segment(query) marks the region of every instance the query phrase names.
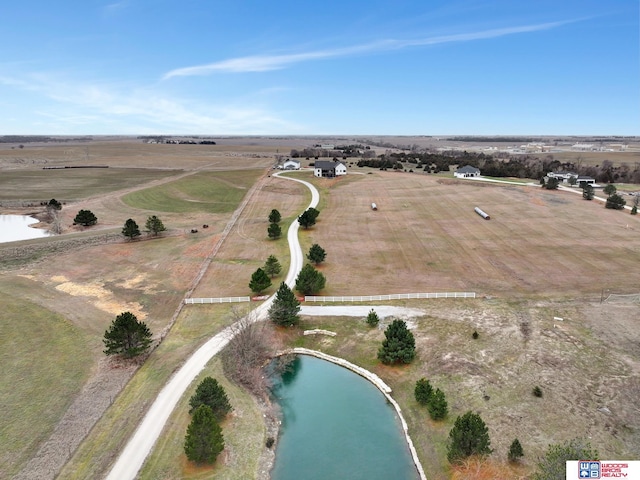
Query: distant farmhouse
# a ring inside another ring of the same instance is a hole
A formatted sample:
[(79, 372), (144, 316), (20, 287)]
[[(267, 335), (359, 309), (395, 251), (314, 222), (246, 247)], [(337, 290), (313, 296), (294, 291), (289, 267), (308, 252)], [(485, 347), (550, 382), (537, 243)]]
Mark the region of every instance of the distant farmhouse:
[(461, 168), (459, 168), (454, 172), (454, 176), (457, 178), (480, 177), (480, 171), (478, 168), (468, 165)]
[(337, 161), (322, 161), (316, 160), (314, 166), (314, 175), (317, 177), (323, 177), (330, 178), (338, 176), (347, 175), (347, 170), (346, 165), (341, 162)]
[(282, 169), (285, 170), (299, 170), (300, 168), (300, 161), (292, 159), (289, 159), (282, 164)]
[[(556, 178), (560, 182), (564, 184), (573, 184), (577, 186), (584, 184), (595, 186), (595, 179), (591, 177), (578, 175), (577, 173), (571, 172), (560, 171), (558, 172), (549, 172), (547, 175), (548, 178)], [(572, 178), (576, 181), (572, 183)]]

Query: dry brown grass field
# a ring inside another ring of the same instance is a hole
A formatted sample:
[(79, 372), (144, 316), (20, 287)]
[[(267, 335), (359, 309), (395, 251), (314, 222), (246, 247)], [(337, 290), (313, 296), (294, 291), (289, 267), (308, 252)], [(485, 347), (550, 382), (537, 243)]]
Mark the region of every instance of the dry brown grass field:
[[(374, 359), (383, 331), (367, 329), (361, 321), (347, 318), (304, 318), (303, 328), (319, 326), (340, 332), (336, 339), (309, 339), (287, 331), (288, 341), (340, 355), (379, 373), (393, 387), (405, 413), (429, 479), (447, 478), (451, 473), (443, 458), (446, 436), (455, 416), (470, 409), (479, 411), (489, 427), (496, 461), (503, 461), (510, 442), (517, 436), (525, 447), (525, 474), (548, 444), (577, 436), (588, 437), (605, 457), (640, 458), (640, 424), (636, 401), (640, 396), (640, 326), (637, 305), (600, 304), (603, 293), (637, 293), (640, 278), (639, 219), (566, 192), (542, 190), (534, 186), (492, 185), (435, 176), (351, 168), (347, 177), (334, 180), (313, 180), (322, 192), (317, 226), (300, 233), (303, 246), (318, 242), (327, 252), (327, 260), (320, 268), (327, 278), (326, 295), (358, 295), (417, 292), (474, 291), (478, 299), (396, 302), (425, 310), (425, 316), (414, 322), (419, 360), (404, 368), (381, 367)], [(272, 293), (288, 268), (285, 238), (271, 242), (267, 237), (267, 215), (273, 207), (282, 213), (283, 238), (289, 222), (308, 204), (308, 192), (296, 183), (267, 176), (275, 154), (288, 146), (229, 146), (151, 145), (108, 143), (0, 151), (0, 172), (35, 171), (46, 165), (71, 162), (142, 168), (153, 172), (134, 185), (116, 184), (107, 192), (82, 192), (63, 210), (68, 236), (89, 235), (93, 232), (119, 232), (125, 219), (134, 216), (140, 225), (149, 213), (159, 215), (170, 230), (162, 239), (92, 245), (48, 255), (0, 271), (2, 292), (22, 303), (44, 309), (83, 338), (78, 347), (93, 362), (75, 366), (74, 374), (90, 379), (118, 370), (101, 358), (101, 335), (115, 315), (127, 309), (135, 312), (158, 334), (167, 324), (231, 217), (232, 211), (157, 212), (150, 207), (158, 197), (143, 193), (159, 190), (179, 206), (201, 194), (193, 180), (220, 172), (218, 187), (245, 194), (254, 183), (256, 189), (193, 294), (200, 297), (247, 295), (250, 275), (272, 253), (283, 263), (283, 275), (273, 281)], [(193, 307), (183, 310), (170, 334), (133, 378), (91, 432), (61, 474), (60, 478), (100, 477), (165, 380), (194, 348), (229, 322), (225, 307)], [(413, 383), (424, 375), (446, 392), (452, 417), (442, 425), (430, 422), (412, 398)], [(0, 454), (0, 478), (11, 478), (37, 451), (37, 444)], [(54, 416), (36, 436), (43, 443), (71, 403), (81, 396), (78, 385), (68, 386)], [(69, 223), (77, 208), (89, 208), (99, 216), (99, 224), (80, 234)], [(34, 352), (18, 348), (1, 354), (25, 359)], [(542, 386), (545, 396), (538, 400), (529, 393), (534, 385)], [(478, 205), (492, 216), (489, 222), (473, 213)], [(163, 466), (145, 472), (149, 479), (161, 474)], [(245, 401), (247, 419), (255, 416), (255, 408)], [(291, 174), (311, 181), (310, 171)], [(136, 193), (133, 207), (122, 199)], [(235, 478), (228, 473), (215, 469), (220, 478)], [(2, 322), (21, 320), (16, 312)], [(191, 478), (206, 478), (207, 472), (196, 472)], [(473, 330), (480, 332), (480, 340), (471, 340)], [(52, 242), (48, 238), (19, 245)], [(199, 234), (188, 234), (190, 227), (199, 227)], [(37, 325), (28, 334), (37, 338)], [(0, 389), (10, 388), (3, 377)], [(37, 313), (45, 323), (48, 313)], [(235, 449), (229, 459), (243, 454)]]

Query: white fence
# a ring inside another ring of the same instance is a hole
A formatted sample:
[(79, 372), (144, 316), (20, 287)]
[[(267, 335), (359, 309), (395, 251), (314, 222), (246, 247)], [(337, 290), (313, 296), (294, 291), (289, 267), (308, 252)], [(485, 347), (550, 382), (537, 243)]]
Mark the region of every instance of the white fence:
[(476, 298), (476, 292), (439, 292), (437, 293), (419, 293), (397, 294), (384, 295), (362, 296), (305, 296), (305, 302), (357, 302), (380, 301), (407, 299), (423, 299), (446, 298)]
[(242, 297), (232, 297), (210, 298), (185, 298), (185, 304), (202, 304), (223, 303), (227, 303), (248, 302), (252, 299), (248, 296), (244, 296)]

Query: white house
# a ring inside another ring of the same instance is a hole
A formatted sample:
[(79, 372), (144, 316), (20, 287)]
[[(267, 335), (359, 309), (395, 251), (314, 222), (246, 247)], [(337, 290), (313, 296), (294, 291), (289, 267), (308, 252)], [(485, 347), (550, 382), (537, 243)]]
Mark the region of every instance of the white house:
[(454, 177), (461, 178), (475, 177), (479, 177), (480, 175), (480, 171), (478, 168), (468, 165), (461, 168), (458, 168), (454, 173)]
[(571, 183), (571, 179), (572, 177), (576, 179), (575, 185), (579, 187), (581, 183), (583, 183), (591, 185), (595, 185), (595, 179), (591, 177), (578, 175), (577, 173), (571, 172), (560, 171), (558, 172), (549, 172), (547, 175), (548, 178), (555, 178), (564, 184), (568, 184)]
[(282, 164), (282, 169), (285, 170), (299, 170), (300, 168), (300, 161), (292, 159), (289, 159)]
[(346, 166), (342, 162), (336, 161), (322, 161), (316, 160), (314, 166), (314, 175), (317, 177), (327, 177), (329, 178), (348, 174)]

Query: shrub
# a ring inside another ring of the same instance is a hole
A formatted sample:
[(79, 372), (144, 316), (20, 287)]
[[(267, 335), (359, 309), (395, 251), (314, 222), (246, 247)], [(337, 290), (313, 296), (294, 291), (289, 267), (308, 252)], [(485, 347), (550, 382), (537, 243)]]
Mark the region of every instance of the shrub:
[(433, 388), (430, 383), (426, 378), (422, 378), (417, 381), (415, 386), (414, 393), (416, 401), (422, 405), (428, 405), (430, 401), (433, 394)]
[(374, 309), (371, 309), (367, 316), (366, 321), (367, 324), (372, 327), (376, 327), (379, 323), (379, 318), (377, 314)]
[(474, 339), (478, 339), (479, 337), (479, 335), (477, 331), (474, 331), (472, 335), (473, 340)]
[(538, 386), (535, 386), (532, 390), (532, 394), (536, 397), (541, 398), (543, 395), (542, 389)]

